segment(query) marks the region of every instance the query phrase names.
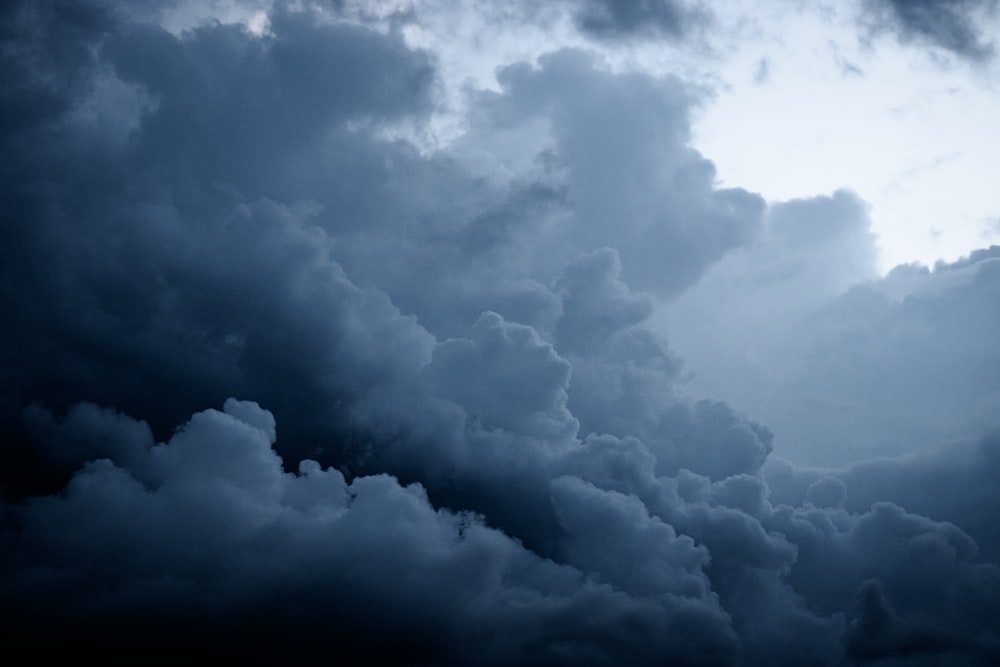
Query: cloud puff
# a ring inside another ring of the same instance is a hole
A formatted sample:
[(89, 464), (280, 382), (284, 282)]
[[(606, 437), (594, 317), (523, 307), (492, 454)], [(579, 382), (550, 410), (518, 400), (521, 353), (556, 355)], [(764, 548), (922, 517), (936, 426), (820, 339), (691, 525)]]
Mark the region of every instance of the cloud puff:
[(534, 435), (544, 439), (557, 439), (575, 435), (578, 424), (566, 408), (567, 390), (571, 366), (556, 354), (551, 344), (543, 341), (535, 330), (528, 326), (505, 322), (497, 313), (488, 312), (483, 314), (471, 328), (471, 338), (446, 340), (436, 346), (432, 361), (426, 369), (432, 389), (439, 396), (453, 400), (463, 407), (470, 418), (486, 429), (497, 428)]

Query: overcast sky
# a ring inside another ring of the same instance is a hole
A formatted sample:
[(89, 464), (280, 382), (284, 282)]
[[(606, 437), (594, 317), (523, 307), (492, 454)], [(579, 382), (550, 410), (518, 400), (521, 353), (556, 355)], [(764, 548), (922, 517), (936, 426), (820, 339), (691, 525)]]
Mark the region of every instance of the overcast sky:
[(1000, 7), (995, 0), (804, 2), (562, 0), (558, 2), (37, 0), (5, 3), (0, 11), (0, 484), (0, 607), (8, 646), (72, 658), (90, 654), (135, 660), (162, 655), (414, 665), (994, 665), (1000, 658), (1000, 244), (1000, 196), (993, 163), (1000, 152)]

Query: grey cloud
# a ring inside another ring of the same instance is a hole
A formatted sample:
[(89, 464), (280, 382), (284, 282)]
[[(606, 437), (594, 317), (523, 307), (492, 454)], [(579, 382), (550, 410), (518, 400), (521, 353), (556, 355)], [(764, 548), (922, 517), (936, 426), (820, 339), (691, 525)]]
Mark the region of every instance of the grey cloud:
[(131, 419), (109, 409), (104, 409), (89, 403), (75, 404), (63, 419), (57, 419), (48, 409), (36, 404), (29, 405), (24, 412), (24, 419), (27, 429), (42, 446), (44, 453), (59, 465), (74, 471), (88, 461), (100, 458), (110, 458), (121, 462), (127, 466), (135, 464), (153, 444), (153, 435), (147, 423)]
[(863, 511), (879, 500), (889, 500), (913, 512), (939, 520), (958, 524), (974, 538), (984, 559), (995, 562), (1000, 554), (1000, 531), (990, 509), (999, 501), (992, 481), (1000, 466), (1000, 439), (993, 433), (968, 442), (956, 442), (927, 453), (890, 458), (884, 457), (856, 462), (842, 468), (829, 470), (802, 468), (776, 462), (765, 470), (774, 502), (796, 505), (816, 494), (813, 487), (843, 487), (842, 506), (853, 512)]
[[(352, 141), (344, 124), (405, 117), (428, 110), (433, 71), (427, 55), (407, 49), (398, 36), (383, 36), (370, 29), (341, 24), (326, 25), (306, 14), (280, 11), (271, 16), (271, 37), (254, 38), (237, 26), (206, 26), (178, 38), (150, 24), (127, 24), (106, 45), (107, 58), (124, 81), (143, 87), (157, 98), (156, 110), (144, 120), (135, 157), (148, 170), (151, 159), (159, 163), (152, 175), (177, 180), (195, 192), (196, 182), (233, 188), (250, 200), (265, 196), (285, 201), (312, 199), (325, 188), (335, 195), (347, 184), (315, 170), (322, 167), (337, 170), (341, 177), (356, 178), (379, 168), (379, 156), (365, 155), (364, 142)], [(354, 159), (356, 172), (338, 169), (339, 160)], [(317, 138), (330, 133), (327, 142), (317, 142)]]
[[(892, 637), (898, 631), (888, 621), (879, 629), (868, 627), (873, 611), (869, 580), (878, 579), (885, 597), (901, 617), (920, 620), (925, 626), (936, 626), (943, 641), (906, 649), (919, 654), (953, 653), (939, 664), (962, 664), (963, 660), (987, 663), (995, 650), (992, 639), (997, 619), (993, 594), (1000, 577), (998, 566), (977, 560), (975, 542), (956, 526), (907, 513), (893, 503), (879, 502), (861, 515), (807, 509), (798, 512), (785, 507), (775, 517), (783, 532), (799, 546), (799, 556), (789, 575), (795, 586), (817, 609), (850, 609), (852, 592), (859, 591), (863, 602), (856, 610), (852, 632), (848, 632), (847, 650), (860, 652), (866, 660), (882, 649), (889, 656), (895, 648), (905, 649), (906, 638)], [(874, 644), (867, 655), (866, 642)], [(933, 577), (925, 576), (930, 570), (936, 573)]]
[[(764, 232), (745, 248), (735, 250), (709, 269), (699, 282), (683, 294), (672, 308), (679, 320), (704, 319), (713, 316), (727, 320), (728, 326), (746, 330), (771, 326), (779, 330), (808, 315), (827, 299), (837, 296), (853, 285), (875, 277), (876, 248), (866, 205), (856, 194), (840, 189), (831, 195), (773, 203), (766, 212)], [(688, 335), (688, 331), (678, 326), (676, 336)]]
[[(702, 570), (708, 564), (709, 551), (686, 536), (678, 537), (672, 526), (655, 517), (650, 517), (646, 508), (637, 497), (600, 489), (578, 478), (564, 476), (556, 478), (551, 483), (553, 502), (560, 524), (570, 535), (564, 548), (567, 561), (585, 570), (600, 572), (625, 591), (655, 595), (662, 594), (702, 597), (709, 591), (709, 581)], [(615, 550), (609, 551), (606, 546), (608, 540), (616, 544)]]
[(818, 507), (825, 507), (838, 508), (843, 507), (846, 497), (846, 487), (842, 481), (834, 477), (826, 476), (817, 479), (810, 484), (806, 492), (806, 502)]
[(610, 248), (602, 248), (579, 258), (565, 267), (561, 275), (555, 283), (555, 289), (563, 295), (563, 312), (557, 324), (556, 337), (562, 350), (584, 354), (596, 352), (599, 348), (608, 344), (610, 338), (648, 319), (652, 309), (650, 298), (632, 292), (621, 277), (621, 263), (617, 252)]
[(874, 259), (870, 245), (871, 235), (868, 231), (867, 206), (858, 196), (849, 191), (839, 190), (832, 195), (786, 201), (772, 206), (769, 217), (769, 228), (775, 238), (792, 249), (822, 248), (828, 251), (831, 243), (836, 239), (846, 238), (856, 246), (853, 253), (844, 253), (844, 259), (852, 259), (864, 265)]
[[(473, 658), (487, 645), (494, 663), (610, 664), (628, 654), (641, 664), (668, 656), (685, 664), (725, 664), (739, 653), (747, 660), (792, 659), (805, 655), (819, 664), (842, 664), (844, 658), (918, 651), (961, 661), (989, 660), (1000, 568), (978, 559), (976, 543), (957, 526), (912, 514), (884, 501), (859, 514), (816, 504), (772, 506), (764, 479), (747, 473), (716, 482), (691, 472), (657, 477), (655, 456), (639, 441), (601, 436), (545, 454), (542, 443), (520, 442), (519, 455), (533, 457), (516, 474), (534, 471), (548, 495), (533, 494), (496, 467), (506, 459), (469, 449), (470, 464), (493, 467), (494, 492), (507, 506), (529, 514), (537, 529), (552, 530), (545, 561), (484, 521), (519, 527), (496, 511), (483, 516), (435, 508), (420, 485), (403, 486), (386, 475), (359, 476), (349, 483), (339, 471), (304, 460), (297, 475), (286, 473), (272, 446), (282, 426), (256, 404), (229, 400), (222, 411), (199, 412), (165, 444), (152, 445), (141, 422), (83, 405), (57, 423), (65, 442), (122, 440), (102, 450), (129, 463), (101, 459), (87, 464), (60, 495), (38, 498), (15, 510), (22, 531), (6, 555), (3, 582), (7, 604), (20, 605), (22, 627), (33, 633), (58, 610), (64, 621), (86, 614), (82, 629), (120, 621), (126, 613), (152, 619), (184, 612), (195, 630), (222, 614), (233, 633), (256, 627), (257, 650), (272, 650), (289, 636), (308, 645), (333, 624), (347, 649), (387, 656), (398, 650), (447, 664)], [(891, 629), (873, 628), (871, 604), (856, 608), (854, 593), (875, 577), (882, 581)], [(909, 646), (911, 621), (938, 628), (941, 642)], [(380, 647), (373, 638), (388, 631), (399, 643)], [(541, 517), (551, 511), (558, 528)]]
[[(394, 309), (400, 306), (441, 337), (456, 337), (485, 309), (548, 331), (559, 317), (559, 298), (551, 288), (553, 255), (571, 262), (581, 244), (550, 235), (552, 221), (577, 209), (588, 226), (586, 207), (566, 199), (566, 191), (588, 192), (599, 172), (577, 183), (527, 172), (503, 187), (467, 176), (450, 154), (424, 158), (404, 144), (376, 138), (379, 123), (423, 117), (429, 107), (434, 74), (427, 55), (406, 49), (398, 34), (383, 35), (361, 27), (310, 21), (310, 14), (280, 10), (271, 17), (271, 36), (257, 38), (234, 26), (208, 25), (177, 36), (131, 17), (106, 17), (77, 38), (93, 59), (86, 68), (44, 61), (21, 73), (28, 88), (59, 74), (74, 80), (59, 89), (65, 110), (90, 105), (86, 125), (67, 111), (53, 123), (35, 125), (30, 143), (12, 141), (12, 162), (21, 166), (9, 179), (5, 303), (20, 325), (7, 333), (7, 395), (4, 404), (11, 423), (23, 403), (42, 396), (62, 407), (82, 397), (146, 415), (157, 433), (197, 407), (237, 392), (256, 396), (288, 419), (282, 447), (343, 436), (352, 395), (404, 381), (429, 355), (429, 333)], [(699, 173), (712, 166), (682, 145), (687, 128), (681, 86), (638, 75), (618, 76), (602, 72), (580, 53), (552, 57), (546, 77), (561, 84), (549, 97), (540, 109), (525, 86), (515, 86), (483, 107), (491, 126), (470, 135), (469, 142), (494, 128), (503, 104), (532, 111), (513, 115), (512, 122), (577, 115), (591, 106), (614, 119), (618, 94), (630, 94), (666, 112), (609, 124), (632, 148), (644, 143), (637, 130), (665, 127), (665, 153), (645, 155), (638, 171), (679, 159)], [(657, 220), (650, 237), (625, 249), (633, 255), (639, 248), (672, 288), (674, 267), (687, 262), (683, 274), (695, 273), (730, 245), (728, 226), (741, 226), (741, 215), (719, 223), (712, 219), (713, 200), (740, 194), (715, 190), (699, 176), (694, 200), (676, 215)], [(60, 14), (46, 14), (46, 20), (12, 38), (18, 46), (63, 25)], [(598, 91), (598, 105), (580, 105), (571, 99), (571, 82)], [(596, 119), (583, 116), (562, 151), (572, 154)], [(646, 333), (620, 337), (618, 347), (658, 347)], [(95, 81), (116, 92), (117, 97), (87, 97)], [(621, 238), (608, 219), (599, 235), (604, 244)], [(114, 110), (118, 98), (131, 99), (130, 117)], [(690, 226), (673, 244), (677, 219)], [(584, 155), (591, 172), (604, 159)], [(366, 436), (354, 434), (348, 440), (366, 448)], [(107, 142), (106, 127), (116, 127), (117, 141)], [(659, 286), (659, 274), (643, 280)]]
[(96, 3), (19, 3), (6, 3), (0, 14), (0, 30), (5, 46), (0, 61), (3, 73), (2, 98), (2, 118), (4, 127), (21, 131), (51, 121), (69, 108), (72, 96), (83, 93), (81, 75), (95, 66), (92, 50), (109, 18), (107, 9)]
[(879, 579), (867, 580), (858, 591), (859, 616), (852, 622), (848, 636), (848, 653), (861, 664), (894, 658), (911, 659), (929, 655), (935, 657), (948, 650), (954, 642), (946, 633), (932, 624), (916, 622), (907, 623), (896, 614), (885, 596), (884, 587)]
[(678, 447), (677, 465), (717, 480), (741, 473), (754, 473), (760, 468), (772, 450), (773, 435), (767, 427), (748, 419), (735, 411), (725, 402), (700, 400), (692, 406), (675, 408), (656, 426), (655, 435)]
[[(891, 274), (881, 281), (853, 289), (814, 315), (801, 330), (800, 336), (811, 343), (804, 363), (794, 373), (792, 385), (824, 402), (843, 406), (843, 411), (811, 409), (817, 427), (825, 428), (841, 442), (827, 445), (841, 448), (847, 456), (891, 454), (928, 449), (945, 441), (971, 437), (994, 426), (1000, 387), (997, 383), (1000, 349), (990, 335), (994, 310), (988, 306), (997, 299), (998, 265), (986, 258), (965, 269), (941, 265), (935, 274), (925, 273), (910, 294), (898, 300), (886, 296), (898, 276)], [(847, 460), (842, 454), (829, 460)]]
[(863, 204), (853, 195), (838, 192), (832, 197), (786, 203), (772, 208), (767, 232), (759, 242), (720, 261), (701, 282), (665, 309), (672, 345), (694, 375), (688, 390), (715, 395), (764, 420), (775, 434), (785, 456), (802, 464), (841, 465), (860, 458), (931, 450), (951, 440), (974, 438), (994, 426), (998, 392), (996, 379), (1000, 350), (991, 336), (997, 281), (995, 250), (984, 249), (961, 261), (936, 267), (900, 266), (881, 279), (874, 273), (874, 245)]
[(487, 312), (483, 314), (471, 328), (471, 339), (449, 339), (438, 345), (426, 370), (437, 395), (454, 400), (464, 407), (467, 414), (483, 428), (499, 428), (553, 440), (575, 436), (577, 429), (576, 421), (566, 407), (566, 394), (571, 368), (531, 327), (506, 322), (496, 313)]
[[(269, 400), (279, 414), (295, 414), (284, 434), (290, 447), (305, 434), (334, 433), (344, 416), (337, 400), (413, 372), (429, 356), (431, 336), (394, 307), (382, 291), (354, 286), (334, 259), (333, 235), (319, 227), (318, 213), (333, 208), (333, 221), (355, 224), (349, 201), (336, 201), (337, 188), (319, 188), (334, 172), (357, 177), (361, 166), (380, 164), (393, 149), (362, 130), (348, 129), (348, 121), (423, 113), (431, 73), (425, 55), (405, 49), (399, 38), (356, 27), (314, 25), (306, 16), (280, 13), (272, 17), (274, 37), (258, 39), (235, 27), (214, 25), (176, 36), (148, 24), (120, 21), (93, 9), (104, 21), (74, 22), (90, 5), (65, 15), (44, 4), (37, 11), (20, 7), (25, 29), (10, 36), (8, 54), (57, 48), (37, 45), (46, 35), (69, 31), (61, 50), (75, 44), (92, 58), (11, 58), (21, 90), (49, 90), (52, 80), (70, 79), (51, 93), (63, 95), (59, 114), (35, 117), (31, 127), (5, 126), (4, 140), (13, 167), (4, 190), (4, 308), (16, 326), (4, 330), (5, 428), (8, 442), (24, 437), (10, 431), (20, 404), (42, 397), (59, 406), (84, 397), (146, 414), (157, 433), (199, 406), (242, 390)], [(104, 84), (137, 97), (136, 117), (124, 120), (108, 106), (116, 100), (87, 97)], [(105, 126), (128, 120), (122, 141), (106, 142)], [(334, 200), (318, 201), (298, 196), (332, 192)], [(81, 122), (75, 110), (87, 105), (89, 121)], [(305, 60), (328, 63), (306, 69)]]
[[(56, 629), (81, 652), (167, 645), (183, 655), (204, 644), (222, 655), (304, 657), (321, 650), (347, 664), (842, 664), (899, 653), (944, 661), (989, 660), (996, 628), (995, 532), (978, 499), (993, 497), (973, 464), (995, 460), (991, 446), (936, 478), (931, 464), (764, 476), (775, 440), (771, 430), (720, 399), (692, 399), (679, 356), (657, 332), (657, 298), (701, 291), (720, 319), (698, 330), (753, 341), (754, 323), (786, 308), (801, 324), (789, 336), (827, 317), (874, 337), (897, 328), (962, 343), (982, 369), (966, 396), (990, 386), (992, 255), (927, 274), (907, 269), (829, 306), (847, 284), (870, 275), (873, 255), (865, 204), (848, 192), (769, 206), (745, 190), (716, 188), (714, 165), (689, 147), (691, 90), (677, 80), (608, 69), (593, 54), (566, 50), (501, 70), (499, 91), (470, 93), (467, 131), (451, 145), (424, 153), (385, 132), (424, 126), (437, 105), (435, 59), (406, 45), (397, 25), (383, 31), (284, 4), (273, 12), (268, 36), (213, 22), (176, 35), (157, 25), (155, 4), (124, 12), (107, 3), (21, 5), (4, 10), (3, 166), (0, 306), (11, 325), (0, 330), (4, 505), (0, 514), (2, 612), (20, 621), (1, 630), (21, 647), (38, 643)], [(933, 480), (957, 492), (939, 505), (914, 502), (917, 486)], [(933, 651), (909, 649), (910, 627), (940, 629)], [(742, 281), (747, 287), (713, 302), (716, 287)], [(851, 340), (819, 341), (864, 356)], [(911, 353), (902, 348), (886, 365), (906, 365)], [(957, 495), (959, 481), (983, 496)]]
[(581, 416), (583, 433), (613, 433), (621, 435), (641, 435), (643, 426), (654, 421), (663, 404), (672, 399), (672, 386), (681, 368), (679, 360), (647, 325), (651, 310), (651, 300), (648, 295), (633, 292), (621, 276), (621, 262), (615, 250), (604, 248), (580, 257), (566, 266), (553, 285), (561, 300), (562, 309), (554, 333), (560, 351), (564, 351), (573, 368), (573, 376), (569, 391), (569, 404), (574, 413)]
[[(687, 664), (715, 664), (736, 648), (722, 612), (705, 597), (707, 582), (699, 570), (707, 554), (664, 524), (645, 515), (637, 500), (630, 505), (607, 493), (609, 518), (638, 512), (636, 529), (675, 556), (663, 571), (665, 589), (645, 589), (621, 560), (619, 566), (578, 556), (587, 568), (609, 574), (615, 588), (598, 583), (574, 568), (541, 559), (472, 515), (433, 509), (420, 485), (402, 486), (386, 475), (355, 478), (349, 485), (338, 471), (304, 460), (297, 474), (286, 473), (272, 448), (274, 418), (254, 404), (229, 400), (223, 412), (209, 410), (197, 414), (166, 443), (144, 448), (144, 459), (126, 468), (103, 458), (79, 470), (62, 495), (36, 499), (18, 511), (25, 530), (7, 561), (25, 559), (19, 572), (3, 577), (5, 607), (20, 606), (31, 613), (19, 623), (61, 615), (91, 630), (87, 617), (128, 627), (127, 614), (184, 614), (196, 628), (226, 617), (236, 631), (263, 622), (249, 645), (276, 652), (267, 638), (312, 638), (332, 630), (346, 649), (366, 650), (371, 659), (405, 649), (447, 664), (473, 659), (484, 664), (610, 664), (625, 653), (644, 665), (656, 655), (680, 655)], [(413, 646), (380, 645), (377, 637), (384, 631)], [(586, 491), (578, 485), (559, 485), (565, 494)], [(568, 509), (585, 502), (571, 496), (562, 504)], [(651, 552), (649, 565), (655, 572), (664, 567)], [(628, 535), (632, 520), (616, 523)], [(564, 516), (576, 530), (590, 529)], [(147, 639), (141, 632), (123, 645)]]
[(497, 128), (531, 128), (531, 136), (548, 177), (563, 182), (573, 223), (562, 227), (545, 249), (564, 263), (576, 258), (565, 249), (588, 252), (607, 246), (615, 248), (622, 257), (624, 277), (632, 286), (672, 294), (687, 285), (727, 252), (749, 242), (758, 233), (763, 206), (761, 198), (741, 189), (716, 189), (714, 165), (686, 145), (689, 135), (687, 112), (691, 94), (676, 80), (655, 78), (638, 73), (612, 74), (603, 70), (593, 56), (578, 51), (564, 50), (541, 58), (537, 69), (525, 64), (512, 65), (497, 73), (503, 92), (479, 94), (472, 133), (468, 136), (488, 147), (498, 141)]
[(674, 472), (681, 467), (717, 479), (744, 472), (756, 472), (771, 450), (771, 435), (767, 428), (742, 417), (722, 402), (686, 400), (676, 391), (681, 368), (680, 360), (648, 326), (653, 307), (649, 296), (633, 292), (622, 278), (618, 254), (607, 248), (585, 255), (568, 265), (554, 284), (562, 298), (563, 313), (555, 328), (559, 349), (565, 351), (574, 371), (568, 392), (570, 410), (581, 416), (581, 432), (640, 437), (656, 452), (659, 472)]
[(684, 38), (692, 31), (710, 22), (713, 17), (708, 7), (701, 3), (685, 2), (681, 0), (638, 0), (634, 2), (616, 2), (612, 0), (581, 0), (576, 11), (576, 19), (582, 30), (602, 38), (618, 38), (635, 35), (661, 36), (676, 39)]
[(980, 12), (992, 13), (996, 11), (997, 3), (993, 0), (869, 0), (866, 6), (869, 18), (874, 20), (876, 28), (887, 29), (897, 33), (901, 40), (921, 42), (942, 48), (964, 58), (974, 61), (981, 61), (993, 58), (994, 46), (988, 35), (983, 35), (976, 25), (976, 15)]
[[(372, 432), (383, 431), (384, 446), (373, 452), (367, 466), (387, 466), (403, 477), (424, 480), (437, 503), (474, 509), (543, 554), (559, 554), (559, 522), (548, 502), (549, 480), (567, 474), (640, 498), (667, 521), (686, 515), (676, 489), (656, 477), (688, 470), (718, 481), (739, 473), (755, 475), (772, 448), (770, 431), (717, 401), (690, 401), (673, 391), (677, 365), (663, 342), (648, 329), (646, 298), (632, 293), (618, 275), (617, 255), (609, 249), (586, 255), (567, 267), (554, 284), (564, 306), (555, 326), (556, 347), (529, 326), (511, 323), (494, 313), (486, 313), (462, 336), (438, 342), (417, 386), (400, 388), (406, 399), (374, 392), (372, 401), (359, 403), (359, 413)], [(733, 479), (723, 496), (745, 508), (761, 503), (764, 487)], [(707, 527), (721, 520), (743, 521), (707, 507), (691, 520)], [(750, 541), (767, 539), (758, 523), (745, 534)]]

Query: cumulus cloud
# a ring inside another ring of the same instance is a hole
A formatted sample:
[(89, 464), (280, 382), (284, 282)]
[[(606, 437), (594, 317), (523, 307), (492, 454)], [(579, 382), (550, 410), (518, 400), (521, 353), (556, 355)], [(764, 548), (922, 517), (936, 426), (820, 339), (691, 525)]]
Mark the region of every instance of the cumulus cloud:
[[(79, 64), (42, 63), (37, 71), (25, 71), (20, 84), (29, 90), (47, 85), (51, 76), (71, 76), (75, 83), (58, 88), (66, 107), (84, 103), (89, 86), (108, 77), (149, 101), (124, 144), (103, 142), (99, 128), (78, 124), (70, 113), (52, 121), (36, 115), (33, 126), (4, 136), (20, 167), (7, 190), (4, 304), (17, 326), (4, 330), (5, 410), (41, 394), (56, 402), (84, 396), (148, 414), (155, 429), (166, 428), (205, 401), (220, 401), (233, 390), (264, 391), (280, 414), (287, 408), (303, 417), (286, 433), (294, 443), (296, 429), (330, 432), (339, 397), (375, 386), (399, 372), (412, 374), (430, 353), (431, 336), (399, 311), (381, 290), (356, 286), (333, 258), (333, 234), (317, 224), (316, 215), (330, 203), (303, 198), (323, 172), (357, 174), (359, 169), (339, 169), (326, 160), (382, 161), (377, 142), (347, 126), (352, 121), (417, 112), (430, 75), (425, 56), (402, 47), (399, 39), (359, 27), (319, 25), (300, 15), (273, 15), (273, 36), (259, 39), (234, 26), (214, 25), (176, 36), (148, 24), (107, 22), (73, 37), (102, 60), (89, 71)], [(53, 29), (69, 20), (58, 14), (35, 17), (40, 24), (18, 35), (18, 45)], [(304, 67), (305, 61), (334, 65)]]
[[(849, 191), (779, 203), (719, 182), (713, 163), (691, 147), (691, 114), (702, 93), (680, 79), (621, 66), (578, 44), (499, 68), (495, 89), (466, 88), (464, 125), (452, 142), (420, 143), (443, 110), (439, 61), (406, 40), (420, 13), (367, 12), (345, 4), (251, 5), (267, 23), (199, 21), (187, 4), (10, 3), (2, 11), (0, 307), (11, 326), (0, 329), (1, 610), (11, 646), (107, 653), (164, 646), (179, 653), (306, 658), (323, 651), (347, 664), (848, 664), (897, 660), (986, 665), (997, 656), (997, 534), (982, 504), (992, 498), (993, 440), (945, 465), (936, 459), (890, 460), (815, 471), (771, 460), (789, 422), (766, 426), (740, 397), (764, 393), (777, 403), (798, 395), (830, 403), (880, 388), (896, 398), (870, 399), (845, 422), (809, 433), (807, 448), (850, 434), (876, 437), (875, 412), (900, 433), (927, 429), (929, 395), (895, 391), (923, 381), (949, 393), (955, 421), (927, 438), (985, 425), (996, 394), (991, 316), (997, 282), (993, 250), (929, 271), (907, 266), (877, 281), (867, 207)], [(651, 31), (680, 36), (700, 14), (688, 4), (575, 5), (580, 40)], [(762, 350), (752, 363), (730, 365), (740, 392), (700, 399), (692, 375), (732, 364), (731, 339)], [(883, 376), (856, 386), (842, 378), (860, 367)], [(933, 479), (944, 491), (932, 502), (918, 492)], [(662, 318), (685, 322), (668, 344)]]
[[(354, 650), (368, 652), (368, 659), (414, 656), (449, 662), (611, 664), (622, 650), (642, 664), (656, 655), (683, 655), (693, 664), (707, 664), (733, 650), (735, 640), (701, 570), (708, 553), (646, 513), (640, 502), (566, 478), (553, 482), (554, 503), (574, 539), (568, 548), (579, 568), (544, 560), (471, 514), (434, 509), (420, 484), (404, 486), (386, 475), (359, 477), (348, 483), (339, 471), (305, 460), (296, 474), (285, 472), (273, 448), (274, 419), (254, 403), (227, 400), (224, 411), (197, 412), (167, 443), (146, 446), (127, 464), (101, 457), (80, 469), (60, 496), (35, 499), (17, 511), (22, 528), (17, 549), (5, 558), (21, 565), (15, 575), (3, 578), (5, 609), (26, 612), (12, 629), (38, 632), (54, 618), (81, 624), (81, 633), (106, 631), (138, 611), (144, 617), (126, 647), (153, 639), (160, 631), (142, 628), (180, 614), (199, 632), (217, 626), (221, 634), (255, 628), (264, 635), (248, 638), (249, 646), (278, 653), (286, 636), (314, 641), (332, 631), (345, 658)], [(628, 565), (629, 549), (618, 563), (607, 562), (600, 532), (574, 516), (605, 496), (609, 525), (648, 543), (650, 572), (662, 571), (663, 583), (649, 587)], [(143, 431), (144, 425), (119, 415), (108, 422), (107, 439), (121, 437), (122, 426)], [(65, 430), (93, 430), (78, 417), (62, 421)], [(659, 550), (671, 555), (671, 563), (660, 564)], [(73, 415), (95, 411), (93, 406), (79, 406)]]
[(878, 502), (857, 514), (818, 500), (815, 482), (804, 505), (771, 505), (763, 478), (745, 473), (717, 483), (691, 472), (657, 477), (652, 454), (639, 443), (588, 440), (549, 471), (548, 494), (527, 499), (530, 512), (555, 514), (550, 557), (541, 556), (490, 524), (493, 516), (435, 508), (422, 484), (404, 485), (384, 473), (347, 480), (341, 472), (306, 459), (290, 473), (272, 447), (281, 425), (255, 403), (229, 399), (223, 409), (197, 413), (166, 442), (153, 445), (144, 423), (84, 404), (58, 422), (65, 440), (101, 437), (111, 458), (93, 458), (79, 469), (61, 494), (35, 498), (12, 510), (18, 536), (5, 552), (2, 582), (5, 609), (19, 619), (4, 629), (12, 641), (34, 641), (54, 623), (93, 648), (116, 650), (162, 639), (162, 624), (183, 616), (174, 647), (184, 650), (201, 641), (218, 648), (237, 641), (237, 651), (282, 652), (290, 640), (301, 650), (334, 636), (345, 657), (488, 664), (614, 664), (625, 654), (641, 665), (669, 658), (685, 664), (728, 664), (742, 654), (749, 660), (807, 655), (824, 664), (897, 655), (979, 660), (994, 655), (1000, 567), (978, 559), (976, 541), (955, 525), (908, 513), (892, 502)]
[[(551, 335), (562, 310), (558, 268), (610, 244), (627, 260), (618, 270), (641, 285), (674, 292), (755, 231), (760, 199), (743, 191), (715, 189), (711, 163), (686, 146), (688, 96), (681, 82), (640, 74), (614, 74), (585, 52), (567, 51), (504, 71), (500, 93), (477, 95), (471, 128), (453, 150), (426, 155), (380, 134), (386, 124), (419, 122), (431, 108), (435, 78), (431, 57), (404, 45), (401, 35), (334, 20), (320, 9), (273, 11), (268, 32), (259, 36), (238, 25), (208, 24), (175, 35), (139, 16), (85, 3), (73, 16), (19, 6), (9, 10), (9, 101), (45, 94), (59, 99), (3, 135), (12, 167), (6, 192), (4, 308), (19, 325), (4, 331), (4, 407), (9, 441), (27, 444), (18, 411), (40, 398), (62, 409), (83, 398), (145, 415), (159, 435), (192, 411), (236, 393), (260, 398), (287, 422), (281, 445), (297, 455), (319, 455), (296, 447), (322, 447), (333, 462), (345, 448), (367, 449), (369, 437), (350, 430), (356, 403), (412, 383), (437, 338), (461, 338), (485, 310)], [(540, 124), (545, 133), (507, 145), (528, 158), (527, 167), (511, 164), (513, 179), (479, 178), (465, 172), (459, 157), (470, 143), (490, 152), (506, 127), (526, 132)], [(618, 337), (618, 348), (660, 346), (638, 332)], [(87, 58), (19, 58), (21, 52), (59, 53), (75, 47)], [(604, 149), (626, 162), (638, 181), (623, 178)], [(57, 50), (44, 39), (60, 30), (69, 31)], [(597, 127), (608, 134), (603, 148), (589, 141)]]
[(590, 252), (605, 246), (614, 247), (622, 256), (625, 279), (639, 288), (674, 293), (693, 282), (713, 262), (756, 236), (764, 206), (761, 198), (740, 188), (716, 188), (714, 165), (689, 147), (688, 107), (693, 101), (692, 91), (675, 78), (664, 79), (637, 72), (614, 74), (591, 53), (566, 49), (540, 58), (537, 68), (522, 62), (498, 71), (501, 93), (481, 93), (470, 137), (488, 148), (507, 137), (496, 130), (522, 129), (528, 136), (520, 140), (531, 145), (542, 177), (560, 184), (569, 205), (570, 223), (559, 226), (550, 234), (556, 245), (542, 247), (565, 263), (575, 259), (565, 249)]

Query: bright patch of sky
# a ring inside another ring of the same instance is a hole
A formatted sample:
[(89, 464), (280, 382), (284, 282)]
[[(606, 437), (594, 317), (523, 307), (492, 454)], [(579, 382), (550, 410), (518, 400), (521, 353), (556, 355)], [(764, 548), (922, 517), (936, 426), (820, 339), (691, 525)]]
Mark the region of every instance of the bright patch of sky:
[[(761, 16), (759, 12), (752, 25), (739, 23), (741, 38), (721, 66), (720, 74), (725, 83), (695, 123), (695, 146), (716, 163), (722, 183), (758, 191), (770, 200), (812, 196), (842, 187), (851, 188), (870, 204), (873, 230), (878, 234), (883, 272), (900, 263), (955, 259), (980, 246), (1000, 242), (1000, 189), (996, 185), (995, 157), (1000, 153), (1000, 93), (997, 64), (976, 65), (939, 51), (900, 45), (892, 35), (873, 35), (869, 40), (857, 29), (854, 11), (789, 11), (790, 3), (769, 17)], [(984, 35), (1000, 34), (1000, 24), (995, 17), (992, 26), (980, 26)], [(750, 14), (718, 12), (722, 20)]]

